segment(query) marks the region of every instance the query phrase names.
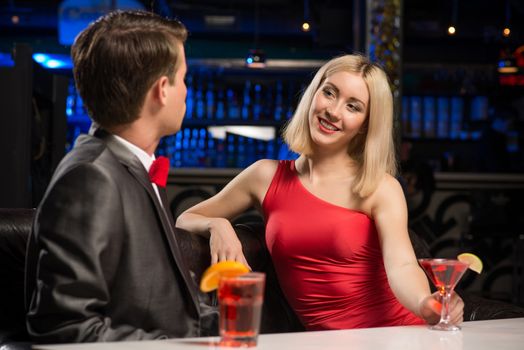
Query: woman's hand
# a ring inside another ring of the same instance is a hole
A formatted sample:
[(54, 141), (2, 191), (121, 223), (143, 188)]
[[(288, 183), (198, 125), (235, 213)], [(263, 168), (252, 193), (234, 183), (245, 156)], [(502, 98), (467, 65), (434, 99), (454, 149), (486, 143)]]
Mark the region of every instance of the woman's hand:
[[(442, 308), (441, 299), (439, 292), (435, 292), (422, 300), (420, 304), (420, 314), (423, 319), (429, 324), (435, 324), (439, 322)], [(463, 322), (463, 315), (464, 303), (460, 296), (456, 293), (452, 291), (449, 307), (450, 321), (454, 324), (459, 324)]]
[(213, 264), (222, 261), (237, 261), (243, 263), (251, 269), (242, 251), (242, 246), (229, 220), (222, 218), (215, 218), (211, 220), (209, 225), (210, 239), (211, 263)]

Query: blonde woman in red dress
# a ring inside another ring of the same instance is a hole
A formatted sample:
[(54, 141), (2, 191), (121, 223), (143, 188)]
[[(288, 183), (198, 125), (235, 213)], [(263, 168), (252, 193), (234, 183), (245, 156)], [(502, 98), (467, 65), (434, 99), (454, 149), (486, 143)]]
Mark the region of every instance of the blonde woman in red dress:
[[(211, 261), (235, 260), (246, 263), (240, 243), (229, 221), (250, 207), (257, 207), (265, 218), (267, 243), (284, 295), (307, 330), (339, 329), (436, 323), (439, 319), (440, 307), (437, 294), (431, 294), (427, 279), (417, 262), (408, 234), (406, 201), (401, 187), (395, 177), (397, 170), (393, 138), (393, 103), (387, 77), (383, 70), (361, 55), (347, 55), (331, 60), (321, 68), (305, 91), (294, 115), (284, 132), (284, 139), (291, 149), (300, 155), (296, 161), (260, 160), (243, 171), (215, 196), (189, 209), (178, 217), (177, 226), (197, 234), (210, 237)], [(452, 322), (461, 323), (464, 303), (455, 293), (451, 305)]]

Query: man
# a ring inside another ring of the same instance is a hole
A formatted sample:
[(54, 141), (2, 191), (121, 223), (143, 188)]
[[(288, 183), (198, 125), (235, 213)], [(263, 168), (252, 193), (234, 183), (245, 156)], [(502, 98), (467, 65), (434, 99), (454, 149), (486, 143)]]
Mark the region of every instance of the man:
[(203, 335), (206, 325), (212, 324), (214, 315), (199, 305), (196, 288), (183, 261), (175, 236), (171, 217), (162, 198), (163, 188), (149, 182), (148, 172), (154, 159), (154, 152), (161, 138), (179, 131), (185, 112), (186, 87), (184, 81), (186, 70), (184, 47), (187, 31), (179, 21), (162, 18), (152, 13), (116, 11), (100, 18), (79, 34), (72, 48), (73, 70), (77, 88), (97, 129), (89, 134), (79, 137), (74, 148), (60, 163), (38, 208), (28, 250), (26, 278), (27, 328), (35, 342), (78, 342), (152, 339)]

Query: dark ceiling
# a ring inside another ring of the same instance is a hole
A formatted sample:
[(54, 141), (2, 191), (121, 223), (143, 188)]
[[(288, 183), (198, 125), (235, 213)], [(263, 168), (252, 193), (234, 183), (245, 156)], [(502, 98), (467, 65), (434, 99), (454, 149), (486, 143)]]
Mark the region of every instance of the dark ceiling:
[[(288, 0), (145, 0), (140, 2), (147, 8), (166, 15), (179, 17), (186, 25), (195, 39), (220, 40), (241, 40), (275, 42), (284, 45), (298, 45), (307, 46), (314, 50), (325, 48), (346, 51), (354, 49), (359, 37), (363, 37), (365, 30), (358, 22), (365, 23), (362, 19), (364, 11), (358, 12), (358, 6), (363, 6), (365, 0), (342, 1), (314, 0), (297, 1)], [(404, 28), (404, 60), (410, 62), (459, 62), (479, 62), (490, 61), (505, 47), (514, 48), (524, 43), (524, 0), (404, 0), (403, 22)], [(0, 37), (4, 44), (10, 38), (18, 36), (41, 38), (56, 36), (58, 6), (63, 1), (5, 0), (0, 3)], [(311, 21), (313, 30), (307, 34), (300, 31), (300, 24), (306, 16)], [(456, 21), (457, 34), (450, 38), (445, 30), (454, 17)], [(502, 29), (508, 21), (512, 32), (509, 38), (501, 37)], [(19, 15), (20, 23), (12, 24), (12, 15)], [(106, 0), (111, 4), (117, 1)]]

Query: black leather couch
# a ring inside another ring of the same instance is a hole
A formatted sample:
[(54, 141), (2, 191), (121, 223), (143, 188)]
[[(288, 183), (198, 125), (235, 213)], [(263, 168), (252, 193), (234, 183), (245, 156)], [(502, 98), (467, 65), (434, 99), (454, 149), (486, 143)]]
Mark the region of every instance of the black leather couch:
[[(27, 239), (30, 232), (34, 213), (34, 209), (0, 209), (0, 345), (3, 350), (28, 349), (29, 340), (25, 329), (24, 288), (23, 290), (25, 250)], [(304, 329), (285, 300), (279, 287), (269, 255), (265, 246), (264, 235), (264, 227), (261, 222), (236, 224), (235, 229), (242, 243), (245, 255), (251, 267), (256, 271), (264, 271), (267, 275), (265, 299), (261, 327), (261, 333), (300, 331)], [(524, 309), (506, 303), (480, 298), (463, 292), (462, 296), (465, 302), (464, 321), (501, 318), (524, 317)], [(207, 239), (182, 231), (177, 231), (178, 238), (189, 268), (194, 272), (195, 281), (199, 281), (201, 275), (210, 262), (209, 245)], [(425, 242), (412, 232), (410, 232), (412, 241), (418, 257), (429, 257), (429, 250)], [(216, 302), (213, 294), (208, 294), (209, 303)]]
[[(26, 243), (31, 229), (33, 217), (35, 213), (35, 209), (0, 209), (0, 350), (14, 350), (13, 346), (18, 345), (26, 350), (29, 339), (25, 326), (24, 285), (24, 268)], [(266, 272), (266, 292), (262, 315), (261, 332), (266, 333), (300, 331), (304, 329), (286, 302), (279, 287), (263, 238), (263, 226), (259, 224), (237, 224), (235, 229), (244, 247), (244, 251), (249, 263), (253, 270)], [(210, 255), (208, 239), (179, 230), (177, 233), (180, 247), (197, 284), (201, 275), (210, 263)], [(217, 303), (214, 293), (208, 293), (207, 297), (210, 304)], [(3, 348), (1, 344), (9, 344), (10, 348)]]

